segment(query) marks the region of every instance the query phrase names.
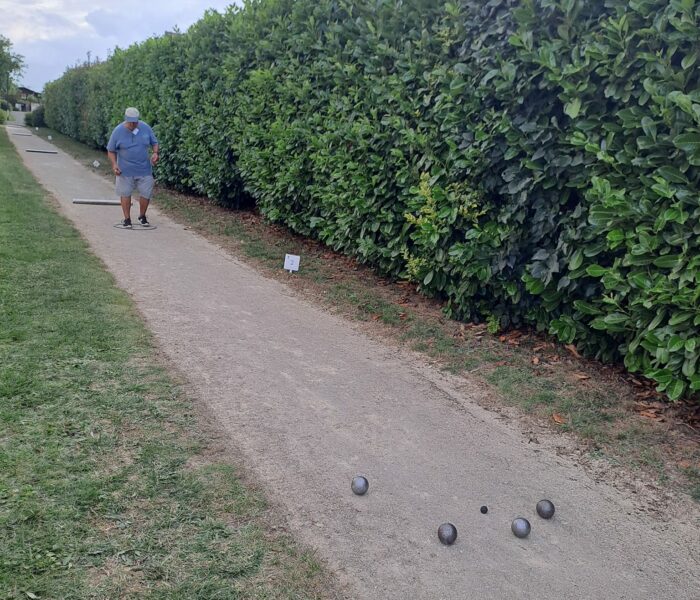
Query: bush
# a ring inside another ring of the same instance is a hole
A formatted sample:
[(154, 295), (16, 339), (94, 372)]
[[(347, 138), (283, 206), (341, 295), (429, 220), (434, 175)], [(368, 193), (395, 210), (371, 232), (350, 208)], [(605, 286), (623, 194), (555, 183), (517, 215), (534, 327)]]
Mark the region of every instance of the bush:
[(38, 106), (31, 114), (32, 125), (35, 127), (46, 127), (45, 116), (45, 110), (43, 105)]
[(461, 0), (457, 3), (427, 1), (257, 0), (221, 15), (211, 11), (185, 35), (153, 39), (117, 53), (102, 65), (72, 69), (45, 89), (46, 119), (51, 127), (100, 147), (128, 105), (136, 105), (153, 125), (165, 151), (157, 173), (162, 181), (232, 207), (250, 194), (266, 217), (360, 259), (386, 274), (415, 281), (425, 293), (442, 297), (455, 318), (487, 320), (493, 328), (532, 325), (603, 360), (623, 359), (628, 368), (652, 378), (673, 399), (700, 390), (699, 357), (700, 71), (697, 67), (700, 43), (700, 4), (683, 0)]
[(8, 102), (4, 99), (0, 99), (0, 124), (3, 124), (7, 120), (8, 116), (8, 112), (11, 108)]

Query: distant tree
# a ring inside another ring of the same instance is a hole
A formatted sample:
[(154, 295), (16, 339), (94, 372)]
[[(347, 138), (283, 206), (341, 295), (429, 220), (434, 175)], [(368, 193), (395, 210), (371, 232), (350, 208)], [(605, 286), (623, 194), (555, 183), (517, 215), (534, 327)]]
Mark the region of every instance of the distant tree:
[(24, 67), (24, 59), (21, 55), (17, 54), (12, 51), (12, 44), (10, 40), (0, 34), (0, 97), (4, 98), (8, 96), (15, 78), (21, 74)]

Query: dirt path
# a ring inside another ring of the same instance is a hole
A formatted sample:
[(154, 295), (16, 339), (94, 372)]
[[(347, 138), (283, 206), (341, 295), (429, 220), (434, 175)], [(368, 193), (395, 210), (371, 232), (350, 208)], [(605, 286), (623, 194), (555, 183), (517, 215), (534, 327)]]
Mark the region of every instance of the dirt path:
[[(408, 354), (381, 346), (358, 332), (352, 325), (296, 298), (287, 288), (262, 276), (153, 209), (154, 231), (125, 231), (112, 227), (120, 218), (119, 207), (72, 205), (72, 198), (114, 198), (112, 187), (59, 150), (57, 155), (27, 153), (24, 149), (49, 147), (39, 138), (10, 135), (27, 166), (54, 196), (122, 287), (131, 294), (169, 359), (187, 376), (195, 393), (211, 410), (273, 502), (279, 506), (296, 538), (317, 549), (346, 587), (348, 598), (359, 599), (683, 599), (700, 598), (700, 512), (687, 502), (674, 507), (674, 515), (664, 520), (639, 510), (622, 492), (590, 478), (574, 461), (529, 443), (516, 426), (481, 408), (471, 399), (480, 392), (466, 380), (448, 378)], [(436, 534), (438, 525), (447, 519), (458, 525), (459, 539), (453, 547), (440, 546)], [(518, 515), (529, 518), (534, 528), (529, 538), (520, 541), (510, 533), (510, 521)], [(534, 514), (535, 503), (546, 496), (558, 506), (554, 520), (544, 522)], [(348, 489), (352, 475), (366, 473), (371, 489), (365, 497), (356, 497)], [(484, 504), (490, 508), (486, 516), (478, 510)]]

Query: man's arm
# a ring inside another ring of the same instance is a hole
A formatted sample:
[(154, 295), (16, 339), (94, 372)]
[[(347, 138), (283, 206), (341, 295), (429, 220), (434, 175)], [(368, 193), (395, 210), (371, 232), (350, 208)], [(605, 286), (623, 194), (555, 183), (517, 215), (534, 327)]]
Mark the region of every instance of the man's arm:
[(152, 145), (151, 164), (154, 165), (158, 162), (159, 158), (159, 144), (157, 143)]
[(117, 161), (117, 155), (115, 152), (109, 151), (108, 150), (107, 154), (110, 161), (112, 165), (112, 169), (115, 175), (120, 175), (121, 171), (118, 166)]

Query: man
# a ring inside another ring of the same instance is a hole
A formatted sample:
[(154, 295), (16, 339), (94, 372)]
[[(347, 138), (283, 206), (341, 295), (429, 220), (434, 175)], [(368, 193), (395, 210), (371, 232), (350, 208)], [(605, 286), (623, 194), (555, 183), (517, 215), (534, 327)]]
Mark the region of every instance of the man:
[[(139, 120), (139, 112), (136, 108), (130, 107), (125, 110), (124, 122), (117, 126), (113, 131), (107, 146), (108, 156), (114, 173), (116, 177), (116, 190), (119, 195), (124, 218), (122, 225), (126, 228), (133, 228), (130, 216), (131, 197), (134, 192), (138, 192), (139, 212), (138, 220), (144, 228), (149, 226), (146, 213), (153, 192), (154, 182), (152, 171), (152, 166), (156, 164), (159, 158), (159, 144), (150, 126)], [(149, 158), (149, 148), (153, 149)]]

